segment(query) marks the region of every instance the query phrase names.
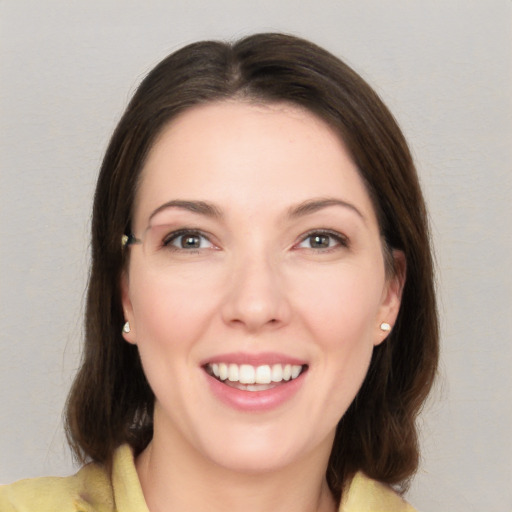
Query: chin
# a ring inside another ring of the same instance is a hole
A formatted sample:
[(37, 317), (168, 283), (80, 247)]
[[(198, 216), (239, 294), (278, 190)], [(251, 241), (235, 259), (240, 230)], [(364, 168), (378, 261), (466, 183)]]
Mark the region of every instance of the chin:
[(266, 474), (282, 470), (288, 467), (300, 465), (300, 461), (308, 461), (311, 457), (320, 455), (326, 462), (331, 451), (334, 433), (323, 439), (306, 439), (294, 438), (290, 428), (281, 428), (277, 429), (261, 428), (245, 428), (243, 432), (230, 432), (221, 439), (205, 441), (205, 450), (211, 461), (227, 470), (239, 473), (252, 474)]
[(298, 458), (292, 453), (281, 453), (277, 450), (273, 449), (261, 450), (247, 445), (240, 448), (232, 445), (221, 454), (211, 454), (212, 461), (226, 470), (232, 472), (243, 474), (269, 474), (283, 469), (292, 464)]

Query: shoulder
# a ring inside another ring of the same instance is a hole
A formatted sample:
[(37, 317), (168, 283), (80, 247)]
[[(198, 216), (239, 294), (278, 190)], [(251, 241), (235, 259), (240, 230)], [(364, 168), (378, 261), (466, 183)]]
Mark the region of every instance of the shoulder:
[(114, 504), (111, 481), (104, 468), (96, 464), (87, 464), (77, 474), (67, 477), (47, 477), (22, 480), (9, 485), (0, 486), (0, 511), (5, 512), (105, 512), (114, 512)]
[(362, 473), (357, 473), (352, 480), (344, 494), (339, 510), (339, 512), (416, 512), (415, 509), (390, 487), (377, 481), (371, 479)]

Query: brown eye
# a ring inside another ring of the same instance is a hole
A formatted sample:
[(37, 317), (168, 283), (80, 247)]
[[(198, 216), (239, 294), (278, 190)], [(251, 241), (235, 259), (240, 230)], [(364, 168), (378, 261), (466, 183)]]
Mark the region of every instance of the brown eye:
[(324, 234), (316, 234), (318, 235), (313, 235), (309, 237), (309, 243), (311, 248), (327, 248), (331, 245), (330, 244), (331, 241), (329, 236)]
[(304, 237), (297, 247), (301, 248), (321, 250), (331, 249), (337, 247), (348, 247), (348, 242), (345, 236), (339, 233), (328, 231), (314, 231), (304, 236)]
[(182, 236), (177, 239), (181, 241), (180, 246), (185, 249), (190, 248), (200, 248), (201, 244), (201, 240), (199, 236), (194, 235), (192, 236)]
[(213, 245), (206, 236), (198, 232), (192, 231), (186, 231), (180, 230), (180, 231), (172, 233), (164, 240), (163, 245), (176, 250), (194, 250), (212, 248)]

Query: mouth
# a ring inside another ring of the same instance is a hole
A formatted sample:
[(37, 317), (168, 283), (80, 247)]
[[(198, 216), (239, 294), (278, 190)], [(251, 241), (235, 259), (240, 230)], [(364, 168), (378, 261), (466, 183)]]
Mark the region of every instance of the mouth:
[(218, 362), (220, 363), (207, 363), (204, 367), (205, 371), (212, 377), (230, 387), (241, 390), (253, 392), (268, 390), (285, 384), (296, 379), (307, 370), (307, 365), (283, 364), (266, 364), (255, 366), (247, 364), (239, 364)]

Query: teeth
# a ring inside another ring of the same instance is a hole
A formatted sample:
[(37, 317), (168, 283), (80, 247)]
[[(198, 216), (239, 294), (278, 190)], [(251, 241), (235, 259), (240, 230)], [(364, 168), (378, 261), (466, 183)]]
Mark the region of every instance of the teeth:
[(278, 364), (274, 364), (272, 368), (272, 382), (278, 382), (282, 381), (283, 377), (283, 369), (282, 365)]
[(291, 378), (294, 379), (298, 377), (300, 375), (302, 368), (301, 366), (293, 365), (291, 368)]
[(228, 376), (228, 380), (232, 382), (235, 382), (239, 380), (239, 369), (238, 365), (234, 364), (230, 364), (229, 367)]
[(220, 363), (219, 366), (219, 378), (222, 380), (226, 380), (228, 377), (228, 366), (224, 363)]
[(266, 366), (261, 366), (257, 367), (256, 371), (255, 380), (256, 383), (265, 384), (267, 384), (271, 382), (271, 370), (269, 366), (265, 365)]
[(247, 365), (241, 365), (239, 369), (239, 382), (243, 384), (253, 384), (256, 382), (255, 377), (256, 377), (255, 372), (256, 374), (255, 369), (253, 366)]
[(248, 385), (255, 384), (263, 384), (276, 383), (296, 378), (301, 374), (303, 367), (299, 365), (286, 364), (262, 365), (256, 367), (246, 364), (239, 365), (235, 364), (219, 363), (213, 363), (208, 366), (214, 376), (223, 381), (228, 380), (231, 382), (237, 382)]

